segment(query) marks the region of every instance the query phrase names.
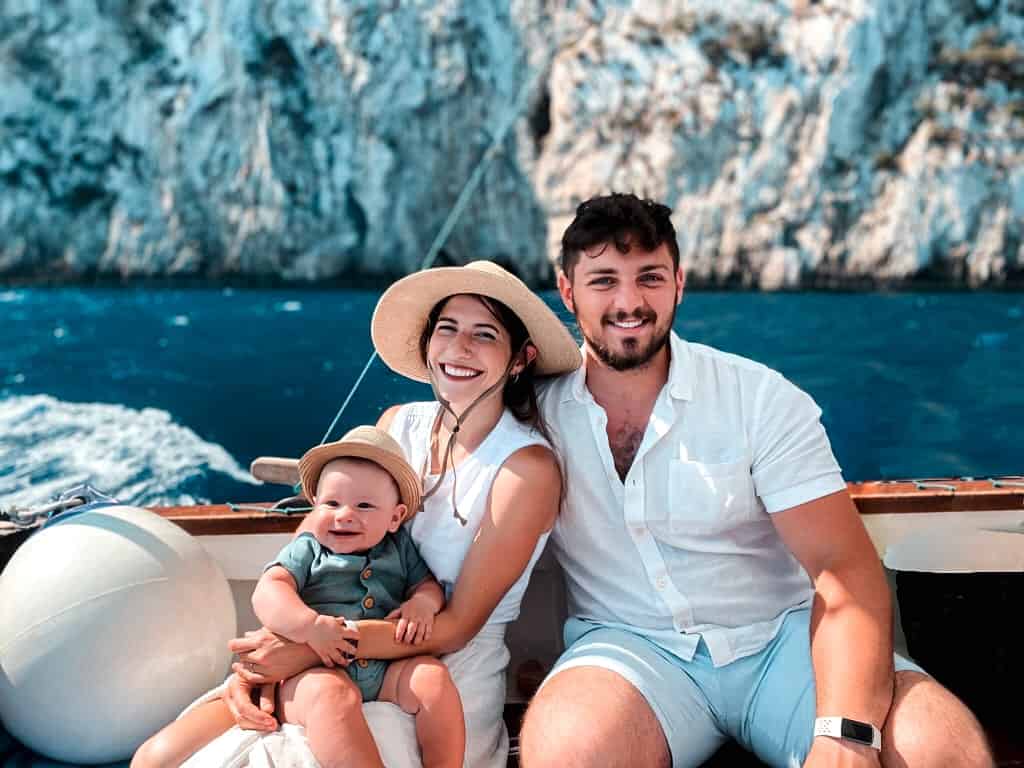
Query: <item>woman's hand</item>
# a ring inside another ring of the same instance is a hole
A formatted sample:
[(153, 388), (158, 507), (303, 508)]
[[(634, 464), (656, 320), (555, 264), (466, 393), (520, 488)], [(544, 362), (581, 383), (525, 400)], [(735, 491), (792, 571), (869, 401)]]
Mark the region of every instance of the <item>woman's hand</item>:
[[(292, 642), (281, 636), (262, 628), (255, 631), (247, 632), (243, 638), (237, 638), (229, 642), (229, 650), (239, 655), (239, 661), (231, 666), (235, 674), (251, 686), (278, 682), (320, 664), (320, 658), (309, 646)], [(358, 630), (345, 630), (349, 647), (345, 651), (354, 654), (358, 635)]]
[(275, 731), (279, 725), (273, 716), (276, 685), (271, 684), (259, 688), (259, 707), (253, 703), (253, 695), (254, 687), (237, 676), (233, 674), (229, 679), (222, 697), (239, 727), (246, 730)]

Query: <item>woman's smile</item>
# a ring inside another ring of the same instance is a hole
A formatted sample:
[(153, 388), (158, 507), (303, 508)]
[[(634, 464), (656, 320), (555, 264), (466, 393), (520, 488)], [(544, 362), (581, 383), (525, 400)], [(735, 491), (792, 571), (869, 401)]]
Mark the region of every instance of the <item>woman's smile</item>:
[(460, 379), (467, 379), (474, 378), (481, 375), (482, 371), (467, 367), (449, 363), (441, 363), (440, 366), (442, 373), (451, 378)]

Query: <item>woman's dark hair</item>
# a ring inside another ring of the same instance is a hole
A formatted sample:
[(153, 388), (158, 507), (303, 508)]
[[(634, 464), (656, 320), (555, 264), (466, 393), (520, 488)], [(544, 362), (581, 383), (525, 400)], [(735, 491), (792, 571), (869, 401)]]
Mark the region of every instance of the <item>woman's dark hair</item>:
[(611, 243), (620, 253), (627, 254), (634, 243), (649, 253), (665, 243), (671, 256), (674, 270), (679, 268), (680, 254), (675, 230), (670, 220), (671, 208), (651, 200), (641, 199), (634, 194), (612, 194), (592, 198), (578, 205), (574, 219), (567, 228), (561, 241), (560, 270), (570, 278), (582, 252), (596, 245)]
[[(532, 427), (554, 447), (554, 442), (541, 415), (536, 394), (534, 369), (535, 360), (528, 363), (516, 378), (509, 376), (506, 380), (502, 394), (504, 404), (519, 421)], [(511, 354), (515, 355), (524, 350), (524, 344), (529, 338), (528, 330), (517, 315), (503, 303), (495, 299), (478, 294), (463, 294), (478, 300), (489, 311), (508, 333), (510, 340)], [(453, 296), (448, 296), (441, 300), (431, 309), (420, 338), (420, 353), (425, 362), (430, 338), (437, 324), (442, 309)]]

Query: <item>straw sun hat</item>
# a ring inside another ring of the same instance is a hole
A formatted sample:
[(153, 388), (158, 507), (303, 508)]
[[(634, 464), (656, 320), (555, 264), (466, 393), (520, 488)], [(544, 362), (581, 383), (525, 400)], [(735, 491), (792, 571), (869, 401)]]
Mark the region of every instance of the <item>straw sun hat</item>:
[(428, 372), (420, 351), (420, 340), (431, 310), (443, 299), (458, 294), (479, 294), (501, 302), (514, 312), (524, 324), (537, 351), (535, 372), (540, 375), (551, 375), (575, 370), (581, 363), (580, 351), (568, 330), (547, 305), (520, 280), (502, 267), (490, 261), (475, 261), (464, 266), (435, 268), (417, 272), (400, 279), (388, 288), (378, 301), (371, 323), (372, 341), (381, 359), (395, 372), (417, 381), (429, 382)]
[(356, 458), (369, 460), (377, 464), (394, 478), (400, 493), (400, 501), (407, 506), (406, 521), (419, 509), (422, 488), (420, 479), (409, 464), (400, 445), (389, 434), (373, 426), (358, 426), (346, 433), (340, 440), (316, 446), (305, 453), (300, 460), (298, 466), (303, 494), (311, 501), (315, 498), (319, 477), (324, 467), (331, 461), (342, 458)]

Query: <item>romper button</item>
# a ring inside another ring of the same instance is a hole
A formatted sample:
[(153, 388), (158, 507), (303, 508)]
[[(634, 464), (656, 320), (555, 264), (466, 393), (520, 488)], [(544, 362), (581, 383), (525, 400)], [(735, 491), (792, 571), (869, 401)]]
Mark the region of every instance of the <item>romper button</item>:
[(359, 667), (364, 669), (368, 666), (368, 662), (367, 659), (359, 658), (356, 663)]
[(362, 602), (364, 608), (369, 609), (374, 608), (375, 602), (372, 596), (366, 596)]
[(361, 578), (364, 580), (368, 580), (372, 575), (372, 569), (368, 567), (361, 574)]

